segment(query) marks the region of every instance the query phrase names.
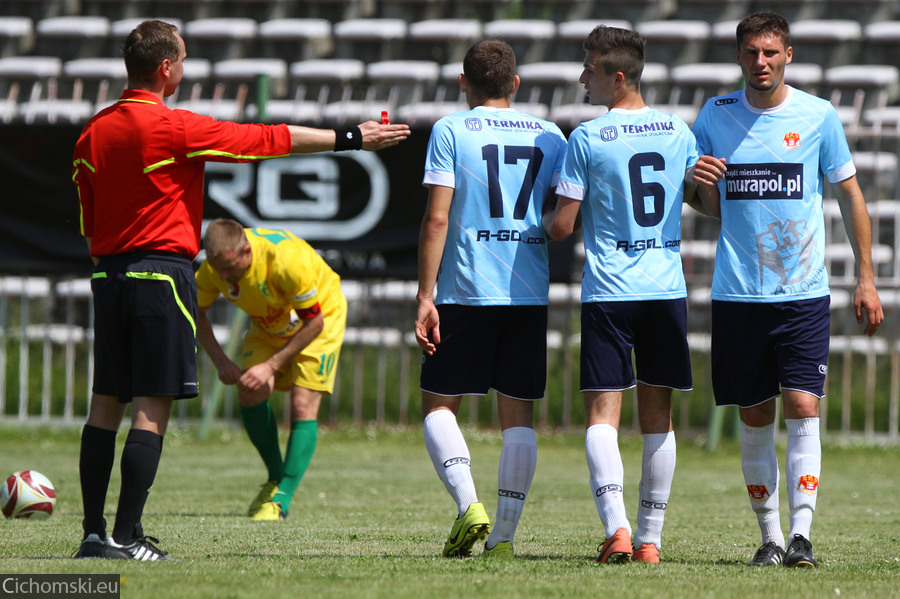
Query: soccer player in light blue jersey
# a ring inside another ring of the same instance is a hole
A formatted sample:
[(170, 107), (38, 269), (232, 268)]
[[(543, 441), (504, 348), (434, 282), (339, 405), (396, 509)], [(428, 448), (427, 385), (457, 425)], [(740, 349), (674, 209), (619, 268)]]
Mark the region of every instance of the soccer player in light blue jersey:
[[(858, 322), (866, 322), (865, 333), (873, 336), (884, 317), (874, 282), (870, 221), (842, 126), (832, 104), (784, 84), (784, 73), (793, 56), (788, 22), (775, 13), (756, 13), (745, 18), (737, 26), (737, 56), (747, 88), (706, 102), (693, 128), (703, 153), (693, 175), (707, 212), (722, 219), (712, 289), (712, 374), (716, 404), (739, 406), (741, 421), (742, 469), (749, 496), (762, 533), (762, 544), (748, 565), (759, 566), (817, 567), (809, 538), (821, 470), (819, 400), (823, 396), (829, 346), (830, 294), (824, 259), (823, 179), (835, 186), (859, 272), (853, 301)], [(790, 532), (787, 544), (781, 529), (779, 510), (779, 472), (774, 442), (777, 395), (782, 395), (788, 440), (785, 469), (790, 515)]]
[(545, 201), (553, 192), (566, 148), (566, 139), (555, 124), (510, 109), (510, 98), (519, 86), (514, 53), (504, 41), (480, 41), (467, 50), (459, 83), (471, 109), (443, 117), (434, 126), (427, 150), (424, 184), (430, 190), (419, 239), (419, 279), (415, 336), (423, 351), (421, 382), (426, 447), (437, 472), (457, 506), (458, 515), (443, 550), (444, 557), (470, 556), (474, 544), (489, 533), (490, 523), (483, 504), (479, 502), (470, 468), (470, 455), (456, 419), (462, 395), (486, 395), (491, 387), (496, 391), (503, 442), (498, 475), (499, 488), (496, 521), (485, 544), (485, 557), (513, 557), (513, 538), (536, 467), (536, 442), (533, 427), (533, 404), (543, 397), (546, 380), (546, 336), (549, 281), (547, 239), (540, 222)]
[[(587, 423), (585, 446), (593, 495), (606, 535), (595, 562), (608, 564), (630, 560), (658, 564), (664, 515), (674, 475), (676, 448), (671, 416), (671, 389), (689, 390), (692, 386), (689, 349), (686, 339), (686, 289), (680, 257), (681, 215), (685, 182), (699, 155), (697, 143), (687, 124), (679, 118), (647, 107), (639, 89), (644, 63), (644, 40), (634, 31), (598, 25), (583, 44), (586, 54), (581, 79), (592, 105), (605, 105), (609, 112), (576, 128), (571, 135), (557, 192), (559, 200), (556, 214), (547, 213), (552, 238), (562, 240), (574, 231), (581, 211), (586, 259), (582, 284), (581, 390), (584, 395)], [(633, 540), (623, 498), (624, 471), (617, 441), (623, 390), (636, 386), (644, 448), (637, 525)], [(637, 381), (632, 364), (632, 349), (637, 357)]]

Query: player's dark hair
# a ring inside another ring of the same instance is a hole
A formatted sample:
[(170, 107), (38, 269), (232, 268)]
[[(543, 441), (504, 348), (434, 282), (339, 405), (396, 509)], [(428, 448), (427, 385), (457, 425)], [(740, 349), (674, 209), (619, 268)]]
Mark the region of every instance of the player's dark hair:
[(493, 99), (504, 98), (511, 95), (515, 84), (516, 66), (516, 59), (511, 47), (505, 42), (497, 40), (482, 40), (471, 46), (464, 57), (463, 66), (463, 72), (473, 93), (486, 99)]
[(129, 80), (145, 83), (151, 83), (154, 79), (156, 72), (163, 60), (167, 59), (175, 61), (179, 58), (181, 48), (176, 36), (177, 26), (158, 20), (147, 20), (140, 23), (127, 37), (122, 51)]
[(740, 48), (746, 36), (759, 37), (757, 36), (772, 34), (780, 37), (785, 48), (791, 45), (790, 29), (788, 21), (783, 17), (776, 13), (767, 11), (753, 14), (746, 17), (739, 22), (736, 29), (736, 39), (738, 48)]
[(625, 76), (626, 81), (635, 85), (639, 84), (644, 66), (644, 54), (645, 40), (636, 32), (630, 30), (600, 25), (592, 30), (583, 44), (583, 49), (588, 53), (597, 53), (599, 57), (599, 64), (608, 76), (617, 72), (622, 72)]

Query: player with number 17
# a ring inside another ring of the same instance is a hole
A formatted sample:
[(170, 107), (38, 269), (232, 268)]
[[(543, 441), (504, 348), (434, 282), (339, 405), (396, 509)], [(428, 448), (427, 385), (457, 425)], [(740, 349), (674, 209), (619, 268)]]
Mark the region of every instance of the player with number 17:
[(547, 198), (552, 195), (566, 147), (566, 140), (556, 124), (510, 109), (510, 97), (519, 86), (514, 53), (506, 43), (482, 40), (468, 49), (458, 81), (471, 109), (444, 116), (434, 125), (427, 149), (424, 184), (430, 191), (419, 238), (419, 279), (415, 336), (423, 351), (421, 382), (426, 447), (437, 472), (459, 511), (442, 553), (446, 557), (470, 556), (473, 544), (489, 532), (489, 518), (477, 496), (470, 468), (470, 454), (456, 419), (462, 395), (486, 395), (491, 387), (496, 391), (503, 445), (499, 463), (497, 517), (486, 543), (484, 555), (496, 558), (513, 556), (513, 538), (535, 470), (537, 449), (533, 425), (533, 404), (543, 397), (546, 380), (546, 339), (549, 274), (547, 239), (540, 220)]

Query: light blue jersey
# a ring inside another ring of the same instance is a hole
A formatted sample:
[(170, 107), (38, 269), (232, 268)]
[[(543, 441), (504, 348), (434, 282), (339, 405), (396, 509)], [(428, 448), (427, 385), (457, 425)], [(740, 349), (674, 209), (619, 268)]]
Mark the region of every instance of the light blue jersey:
[(434, 126), (427, 150), (424, 184), (454, 188), (449, 217), (449, 228), (435, 294), (435, 304), (492, 305), (546, 305), (549, 287), (547, 237), (541, 225), (543, 203), (557, 179), (565, 153), (566, 139), (555, 124), (514, 110), (479, 107), (442, 117)]
[(709, 100), (701, 111), (693, 128), (704, 154), (726, 159), (726, 178), (719, 183), (722, 223), (718, 242), (711, 297), (716, 300), (748, 302), (776, 302), (818, 298), (829, 294), (828, 277), (824, 263), (825, 241), (822, 195), (824, 173), (830, 182), (838, 182), (853, 176), (856, 172), (839, 117), (830, 102), (787, 86), (787, 97), (781, 105), (767, 110), (756, 109), (747, 103), (743, 90)]
[(667, 300), (687, 297), (680, 255), (681, 233), (681, 217), (685, 171), (699, 159), (698, 145), (688, 126), (680, 118), (649, 108), (638, 110), (613, 109), (599, 118), (582, 124), (571, 134), (564, 166), (557, 191), (558, 195), (582, 202), (581, 208), (586, 258), (582, 283), (582, 302)]

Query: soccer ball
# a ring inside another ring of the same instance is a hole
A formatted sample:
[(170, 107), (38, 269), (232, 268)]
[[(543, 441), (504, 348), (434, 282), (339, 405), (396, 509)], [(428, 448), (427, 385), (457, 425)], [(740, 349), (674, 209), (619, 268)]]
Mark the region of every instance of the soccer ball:
[(34, 470), (24, 470), (15, 473), (8, 477), (0, 488), (0, 508), (7, 518), (22, 518), (45, 519), (51, 515), (54, 509), (56, 501), (56, 495), (54, 487), (47, 477)]

